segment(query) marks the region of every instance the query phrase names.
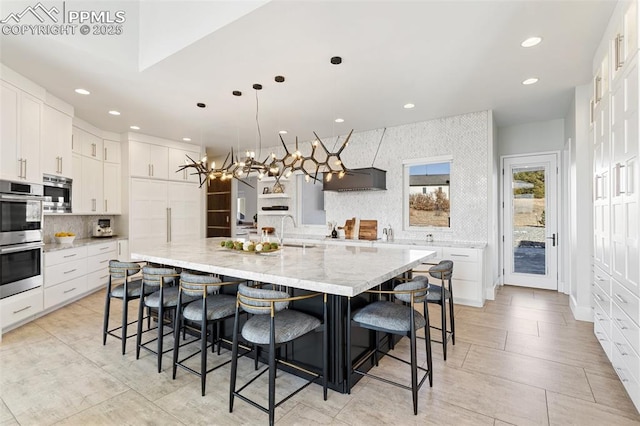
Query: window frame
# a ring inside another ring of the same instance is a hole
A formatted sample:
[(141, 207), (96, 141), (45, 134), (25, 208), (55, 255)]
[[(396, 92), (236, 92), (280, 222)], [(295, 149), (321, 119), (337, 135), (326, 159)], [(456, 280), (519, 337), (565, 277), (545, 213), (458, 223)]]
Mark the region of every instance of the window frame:
[[(452, 233), (454, 224), (450, 222), (450, 227), (430, 226), (410, 226), (409, 219), (410, 171), (411, 166), (450, 162), (450, 181), (453, 174), (453, 155), (442, 155), (436, 156), (402, 160), (403, 170), (403, 231), (448, 233)], [(451, 191), (449, 191), (450, 209), (448, 214), (451, 219), (451, 210), (453, 203), (453, 199)]]

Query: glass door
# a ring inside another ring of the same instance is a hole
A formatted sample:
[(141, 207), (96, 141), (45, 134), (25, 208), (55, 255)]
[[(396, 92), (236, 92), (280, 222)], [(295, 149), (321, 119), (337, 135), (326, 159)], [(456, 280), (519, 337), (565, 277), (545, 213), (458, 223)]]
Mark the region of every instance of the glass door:
[(505, 158), (503, 162), (504, 178), (503, 182), (504, 238), (503, 252), (504, 284), (557, 290), (558, 280), (557, 185), (557, 154), (540, 155)]

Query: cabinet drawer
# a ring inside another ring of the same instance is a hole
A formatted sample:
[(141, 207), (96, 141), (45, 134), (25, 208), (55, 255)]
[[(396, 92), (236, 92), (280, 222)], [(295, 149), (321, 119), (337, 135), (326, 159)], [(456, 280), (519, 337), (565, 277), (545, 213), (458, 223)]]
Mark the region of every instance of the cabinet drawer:
[(612, 343), (608, 333), (605, 331), (600, 323), (596, 321), (594, 324), (594, 333), (599, 342), (603, 348), (609, 360), (612, 360), (612, 349), (611, 347)]
[(594, 321), (595, 324), (599, 324), (602, 330), (605, 331), (608, 336), (611, 337), (611, 321), (610, 316), (605, 313), (600, 306), (596, 303), (593, 307)]
[(44, 253), (44, 263), (45, 267), (51, 266), (59, 264), (76, 260), (82, 258), (86, 257), (87, 250), (86, 247), (79, 247), (77, 248), (72, 248), (50, 252)]
[(480, 281), (474, 281), (453, 279), (452, 282), (454, 301), (456, 303), (478, 307), (482, 307), (482, 286)]
[(108, 270), (101, 270), (99, 271), (92, 272), (86, 275), (87, 281), (87, 290), (90, 291), (100, 288), (106, 287), (108, 281), (109, 275)]
[(640, 395), (640, 387), (637, 380), (633, 375), (631, 369), (625, 362), (624, 357), (614, 344), (612, 350), (612, 363), (614, 368), (631, 399), (635, 402), (637, 402)]
[(610, 298), (607, 293), (604, 292), (599, 286), (594, 283), (591, 287), (592, 287), (593, 302), (598, 304), (607, 316), (611, 316), (611, 307)]
[(46, 309), (63, 303), (85, 293), (86, 291), (86, 276), (83, 276), (64, 282), (60, 284), (45, 288), (44, 293), (44, 308)]
[[(640, 352), (640, 329), (637, 324), (630, 319), (617, 304), (613, 304), (612, 315), (612, 325), (619, 330), (616, 330), (623, 335), (636, 352)], [(639, 375), (638, 379), (640, 379)]]
[[(622, 361), (627, 370), (637, 382), (640, 377), (640, 358), (625, 338), (617, 327), (612, 327), (612, 349), (614, 360)], [(614, 363), (614, 367), (622, 366)]]
[(43, 307), (43, 291), (41, 287), (3, 299), (0, 302), (1, 324), (0, 325), (2, 329), (28, 318), (42, 311)]
[(603, 272), (601, 268), (597, 267), (594, 267), (593, 276), (593, 282), (599, 286), (606, 295), (611, 294), (611, 279), (609, 275)]
[(71, 280), (77, 278), (86, 274), (86, 258), (53, 266), (45, 267), (44, 282), (44, 286), (49, 287), (61, 283), (61, 282)]
[(108, 269), (109, 261), (115, 258), (115, 252), (107, 252), (102, 254), (94, 256), (87, 257), (87, 272), (90, 273), (97, 271), (105, 272)]
[(475, 249), (459, 248), (443, 247), (442, 251), (443, 253), (443, 258), (454, 261), (454, 271), (455, 269), (455, 262), (477, 262), (479, 257), (478, 254), (478, 250)]
[[(88, 252), (87, 253), (88, 256), (93, 256), (101, 254), (108, 252), (116, 252), (116, 241), (111, 241), (111, 242), (92, 245), (87, 247)], [(115, 259), (115, 253), (114, 256)]]
[(612, 290), (612, 301), (622, 309), (636, 324), (638, 323), (639, 309), (639, 299), (623, 286), (614, 279), (611, 280)]

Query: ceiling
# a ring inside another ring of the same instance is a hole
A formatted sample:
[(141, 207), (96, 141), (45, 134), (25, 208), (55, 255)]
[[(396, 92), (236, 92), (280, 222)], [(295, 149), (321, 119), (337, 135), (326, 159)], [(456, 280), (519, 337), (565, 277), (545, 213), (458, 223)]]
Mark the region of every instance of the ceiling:
[[(76, 116), (104, 130), (123, 133), (133, 124), (142, 128), (138, 132), (175, 140), (187, 137), (221, 155), (231, 147), (243, 149), (279, 144), (278, 130), (287, 130), (285, 142), (312, 139), (314, 130), (322, 137), (397, 125), (493, 108), (499, 127), (565, 117), (570, 104), (573, 87), (587, 83), (591, 79), (592, 58), (614, 8), (615, 1), (369, 1), (275, 1), (222, 1), (102, 2), (66, 1), (66, 9), (126, 11), (122, 35), (27, 36), (1, 35), (0, 58), (3, 63), (74, 106)], [(1, 17), (34, 3), (2, 1)], [(533, 34), (544, 38), (538, 46), (526, 49), (519, 44)], [(526, 87), (520, 83), (528, 77), (539, 77), (538, 83)], [(92, 91), (88, 97), (73, 93), (78, 86)], [(344, 58), (341, 66), (329, 63), (333, 55)], [(273, 81), (276, 75), (286, 76), (284, 84)], [(264, 86), (258, 93), (251, 87), (255, 82)], [(405, 103), (415, 103), (414, 109), (403, 109)], [(120, 117), (107, 114), (114, 109), (121, 112)], [(243, 92), (241, 97), (232, 96), (234, 89)], [(197, 108), (197, 101), (207, 104), (205, 109)], [(62, 1), (42, 3), (62, 6)]]

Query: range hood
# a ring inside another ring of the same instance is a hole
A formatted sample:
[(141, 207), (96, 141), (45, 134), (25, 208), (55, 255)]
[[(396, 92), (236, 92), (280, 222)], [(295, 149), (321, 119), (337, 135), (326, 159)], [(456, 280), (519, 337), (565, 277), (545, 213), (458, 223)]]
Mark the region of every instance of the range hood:
[(377, 168), (369, 167), (370, 168), (351, 169), (342, 179), (338, 179), (335, 175), (328, 183), (324, 175), (323, 184), (323, 191), (339, 191), (337, 192), (352, 191), (386, 190), (386, 171)]

